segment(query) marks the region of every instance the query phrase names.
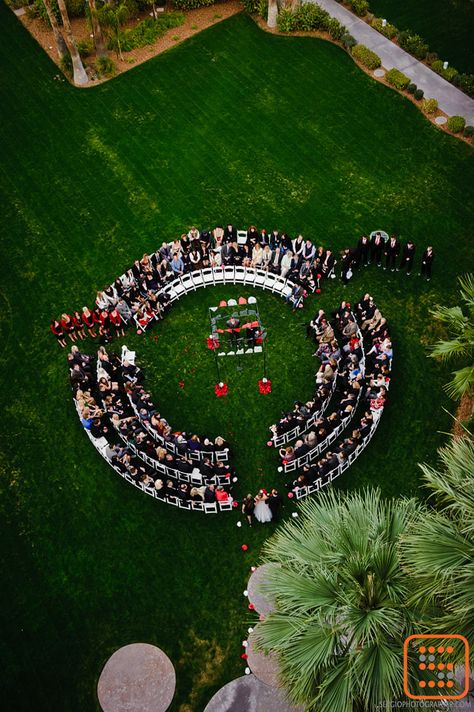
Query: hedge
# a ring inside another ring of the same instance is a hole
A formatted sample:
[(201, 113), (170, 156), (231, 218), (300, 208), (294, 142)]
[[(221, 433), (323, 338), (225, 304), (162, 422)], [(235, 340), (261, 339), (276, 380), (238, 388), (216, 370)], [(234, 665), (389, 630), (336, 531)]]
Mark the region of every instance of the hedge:
[(216, 0), (172, 0), (172, 3), (175, 8), (179, 10), (188, 10), (195, 9), (206, 6), (210, 6), (216, 2)]
[(453, 67), (449, 67), (444, 69), (443, 63), (444, 64), (442, 60), (437, 60), (431, 63), (431, 69), (439, 74), (444, 77), (447, 81), (452, 82), (458, 76), (459, 72)]
[(459, 133), (464, 130), (465, 126), (465, 121), (464, 117), (455, 115), (448, 118), (447, 126), (448, 130), (454, 133)]
[(387, 72), (386, 77), (387, 80), (391, 85), (400, 90), (406, 89), (410, 83), (410, 78), (395, 68), (393, 68)]
[(381, 61), (379, 56), (371, 50), (362, 44), (356, 44), (352, 49), (352, 55), (362, 64), (369, 69), (374, 70), (381, 66)]
[(387, 22), (385, 26), (381, 23), (383, 22), (382, 18), (374, 17), (371, 23), (372, 27), (385, 36), (390, 39), (393, 39), (398, 33), (398, 29), (393, 25)]
[(434, 98), (428, 98), (423, 100), (422, 107), (423, 112), (427, 114), (432, 114), (436, 112), (438, 108), (438, 101)]

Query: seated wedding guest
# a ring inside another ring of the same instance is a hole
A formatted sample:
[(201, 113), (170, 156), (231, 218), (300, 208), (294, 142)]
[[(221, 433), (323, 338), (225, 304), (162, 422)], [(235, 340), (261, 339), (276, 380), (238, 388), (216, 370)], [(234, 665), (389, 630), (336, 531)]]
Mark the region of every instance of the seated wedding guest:
[(179, 253), (174, 253), (173, 258), (171, 262), (171, 269), (173, 272), (175, 276), (182, 276), (184, 273), (184, 265), (183, 261), (179, 255), (177, 254)]
[(220, 502), (225, 502), (232, 501), (232, 498), (228, 492), (226, 491), (222, 485), (218, 485), (215, 491), (215, 496), (217, 501)]

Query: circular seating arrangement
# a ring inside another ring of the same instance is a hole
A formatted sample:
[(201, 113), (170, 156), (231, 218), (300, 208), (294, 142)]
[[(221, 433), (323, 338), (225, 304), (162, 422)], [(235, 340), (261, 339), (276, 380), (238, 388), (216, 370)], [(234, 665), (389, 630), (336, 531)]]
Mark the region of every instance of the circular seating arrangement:
[[(101, 454), (122, 477), (152, 496), (180, 508), (209, 512), (230, 511), (236, 504), (228, 491), (236, 478), (228, 462), (228, 447), (216, 447), (208, 438), (197, 438), (204, 443), (195, 449), (176, 433), (176, 441), (160, 432), (149, 413), (156, 411), (140, 382), (120, 383), (120, 393), (108, 390), (108, 400), (102, 400), (104, 411), (110, 415), (110, 424), (125, 448), (137, 461), (132, 468), (122, 466), (116, 456), (117, 444), (110, 439), (110, 429), (95, 436), (84, 426), (91, 440)], [(174, 301), (199, 288), (223, 284), (238, 284), (265, 289), (282, 296), (289, 302), (300, 284), (270, 270), (234, 265), (207, 267), (180, 273), (177, 277), (170, 267), (159, 273), (160, 253), (158, 249), (150, 258), (146, 255), (102, 293), (97, 302), (104, 311), (114, 312), (130, 293), (129, 315), (122, 317), (127, 326), (136, 325), (139, 332), (146, 330), (157, 319), (162, 319)], [(292, 429), (279, 433), (276, 425), (272, 443), (276, 446), (286, 444), (301, 436), (307, 437), (324, 414), (334, 394), (342, 361), (340, 358), (335, 366), (331, 383), (321, 382), (316, 412), (310, 412)], [(307, 467), (327, 449), (350, 423), (362, 398), (362, 388), (358, 393), (352, 409), (326, 437), (299, 456), (283, 462), (282, 468), (286, 474)], [(373, 426), (349, 456), (330, 471), (303, 486), (297, 483), (291, 488), (297, 499), (317, 490), (345, 471), (372, 438), (384, 405), (378, 410), (373, 409)], [(206, 501), (204, 489), (216, 485), (221, 492), (219, 501)], [(124, 346), (122, 352), (122, 365), (135, 354)], [(360, 373), (364, 376), (365, 358), (363, 354), (360, 360)], [(104, 374), (99, 370), (93, 386), (97, 387)], [(76, 403), (78, 413), (83, 423), (83, 404)], [(190, 498), (190, 486), (203, 490)], [(164, 485), (158, 476), (167, 477), (166, 486), (155, 486), (156, 481)], [(141, 268), (146, 262), (148, 271), (145, 280)], [(133, 313), (130, 307), (136, 308), (136, 299), (141, 306)], [(150, 439), (160, 446), (154, 448)], [(362, 340), (360, 328), (357, 336)], [(319, 274), (316, 282), (319, 290)]]
[(143, 643), (134, 643), (118, 649), (109, 659), (102, 670), (97, 687), (98, 699), (103, 712), (166, 712), (172, 701), (175, 692), (176, 682), (175, 670), (168, 656), (156, 646)]

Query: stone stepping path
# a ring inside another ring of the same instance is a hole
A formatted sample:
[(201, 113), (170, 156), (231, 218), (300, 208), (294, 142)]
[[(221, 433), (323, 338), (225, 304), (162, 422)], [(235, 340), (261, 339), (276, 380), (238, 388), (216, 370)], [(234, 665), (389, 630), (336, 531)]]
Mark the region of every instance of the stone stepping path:
[(274, 687), (280, 687), (278, 678), (279, 668), (277, 659), (275, 655), (271, 653), (267, 655), (262, 652), (256, 650), (254, 641), (258, 625), (248, 637), (248, 644), (246, 648), (246, 652), (248, 656), (247, 662), (249, 667), (252, 672), (260, 681), (269, 686)]
[(249, 579), (247, 588), (249, 601), (253, 604), (257, 613), (267, 615), (276, 609), (273, 603), (265, 594), (261, 592), (261, 587), (265, 580), (269, 570), (276, 565), (274, 564), (268, 563), (260, 566), (252, 573)]
[(99, 702), (103, 712), (165, 712), (170, 705), (174, 695), (176, 684), (176, 677), (174, 668), (168, 656), (161, 650), (155, 646), (143, 643), (135, 643), (120, 648), (109, 658), (102, 671), (98, 682), (97, 691)]
[(307, 0), (323, 7), (330, 15), (342, 22), (357, 41), (371, 49), (380, 57), (383, 67), (388, 70), (395, 67), (408, 76), (413, 83), (423, 90), (426, 98), (436, 98), (440, 109), (450, 116), (459, 115), (464, 117), (467, 125), (474, 125), (474, 100), (469, 97), (421, 62), (406, 52), (354, 14), (345, 8), (335, 0)]
[(204, 712), (304, 712), (304, 706), (293, 707), (285, 700), (284, 693), (278, 688), (270, 687), (257, 679), (254, 675), (250, 674), (238, 678), (225, 685), (216, 693), (206, 707)]

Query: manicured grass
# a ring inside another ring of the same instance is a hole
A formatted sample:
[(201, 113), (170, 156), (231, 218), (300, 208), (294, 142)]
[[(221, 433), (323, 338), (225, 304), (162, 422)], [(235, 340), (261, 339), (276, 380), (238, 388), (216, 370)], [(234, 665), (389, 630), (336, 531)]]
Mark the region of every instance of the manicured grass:
[(470, 0), (418, 0), (414, 2), (400, 2), (396, 0), (370, 0), (370, 8), (373, 13), (388, 20), (401, 30), (411, 29), (422, 36), (428, 43), (432, 52), (436, 52), (442, 60), (448, 60), (450, 64), (463, 73), (474, 73), (474, 67), (474, 3)]
[[(379, 484), (385, 495), (418, 493), (418, 460), (432, 461), (451, 420), (441, 407), (454, 408), (441, 393), (447, 371), (425, 358), (425, 346), (436, 336), (428, 314), (433, 302), (454, 303), (457, 275), (471, 266), (473, 150), (431, 127), (410, 102), (366, 77), (339, 48), (318, 40), (265, 35), (245, 16), (235, 16), (162, 56), (96, 89), (80, 91), (54, 78), (58, 71), (2, 4), (2, 139), (0, 187), (2, 201), (1, 368), (2, 437), (1, 452), (2, 575), (2, 692), (10, 710), (96, 710), (95, 685), (102, 665), (115, 648), (134, 641), (154, 642), (166, 651), (177, 669), (177, 692), (172, 710), (200, 711), (220, 685), (243, 673), (240, 642), (251, 618), (242, 595), (248, 572), (272, 526), (236, 529), (237, 514), (207, 518), (160, 505), (120, 480), (94, 452), (78, 424), (67, 383), (65, 357), (47, 331), (52, 316), (93, 301), (95, 293), (139, 257), (192, 224), (209, 227), (224, 220), (301, 232), (338, 250), (367, 230), (381, 227), (436, 249), (435, 277), (431, 284), (370, 268), (345, 290), (338, 281), (294, 315), (277, 298), (257, 291), (262, 318), (269, 329), (268, 368), (275, 390), (269, 398), (258, 397), (256, 383), (263, 370), (260, 357), (249, 358), (241, 374), (228, 365), (229, 398), (220, 402), (213, 397), (214, 363), (205, 348), (207, 308), (221, 298), (249, 291), (224, 287), (185, 297), (157, 329), (158, 342), (131, 334), (125, 341), (137, 350), (156, 401), (173, 426), (228, 436), (235, 451), (240, 495), (279, 481), (274, 453), (264, 447), (268, 426), (293, 399), (311, 393), (313, 361), (302, 323), (319, 304), (330, 311), (343, 296), (353, 300), (369, 289), (392, 324), (396, 355), (389, 407), (373, 443), (339, 483), (342, 488)], [(239, 549), (244, 540), (251, 548), (246, 555)]]

